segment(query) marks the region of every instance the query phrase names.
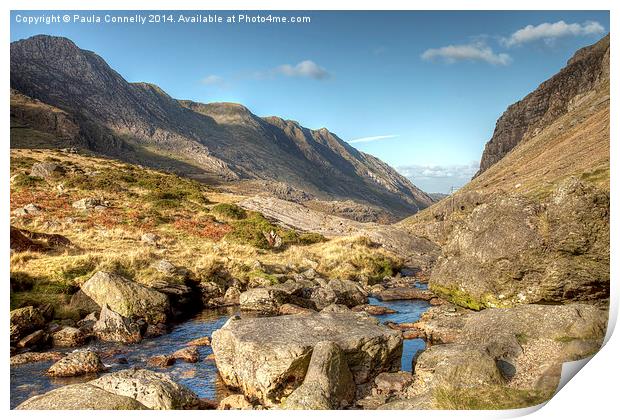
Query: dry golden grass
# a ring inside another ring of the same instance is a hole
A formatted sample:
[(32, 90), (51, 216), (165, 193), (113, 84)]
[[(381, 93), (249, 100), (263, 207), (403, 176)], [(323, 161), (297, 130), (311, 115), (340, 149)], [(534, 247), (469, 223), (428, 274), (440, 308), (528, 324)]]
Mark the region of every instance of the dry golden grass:
[[(35, 161), (54, 160), (78, 171), (51, 182), (40, 181), (33, 187), (11, 186), (11, 210), (33, 202), (44, 209), (40, 215), (12, 218), (12, 225), (30, 231), (60, 234), (71, 240), (73, 246), (53, 249), (45, 253), (19, 252), (11, 255), (12, 284), (30, 280), (35, 285), (26, 291), (14, 287), (11, 298), (12, 308), (27, 303), (50, 302), (63, 314), (69, 294), (98, 270), (114, 271), (147, 285), (164, 280), (164, 276), (151, 266), (160, 259), (167, 259), (176, 266), (187, 268), (193, 281), (220, 283), (233, 277), (242, 283), (249, 283), (256, 275), (267, 276), (272, 273), (301, 272), (311, 268), (327, 278), (344, 278), (357, 280), (382, 278), (399, 264), (396, 258), (362, 238), (344, 238), (305, 245), (294, 242), (305, 236), (289, 231), (282, 231), (286, 246), (278, 250), (261, 248), (225, 235), (238, 228), (237, 222), (210, 210), (215, 204), (235, 202), (197, 182), (115, 161), (52, 151), (12, 150), (12, 173), (26, 173)], [(71, 202), (86, 197), (100, 197), (110, 202), (110, 207), (101, 211), (85, 211), (73, 208)], [(149, 231), (161, 237), (157, 246), (142, 243), (140, 237)], [(269, 227), (268, 222), (256, 215), (255, 219)], [(96, 174), (84, 178), (81, 171)], [(66, 187), (58, 189), (60, 183)]]

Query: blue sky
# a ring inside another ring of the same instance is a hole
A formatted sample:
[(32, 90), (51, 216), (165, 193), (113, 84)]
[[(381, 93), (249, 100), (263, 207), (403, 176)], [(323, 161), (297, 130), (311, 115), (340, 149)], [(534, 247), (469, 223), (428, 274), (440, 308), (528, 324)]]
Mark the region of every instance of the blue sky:
[[(429, 192), (444, 192), (464, 184), (476, 169), (485, 143), (491, 137), (496, 120), (508, 105), (520, 99), (561, 68), (577, 49), (595, 42), (609, 31), (609, 12), (475, 12), (271, 12), (283, 16), (310, 16), (311, 23), (287, 24), (204, 24), (169, 23), (159, 24), (107, 24), (59, 23), (50, 25), (17, 23), (16, 16), (41, 16), (43, 12), (14, 12), (11, 19), (11, 41), (42, 33), (69, 37), (81, 48), (95, 51), (129, 81), (147, 81), (157, 84), (173, 97), (203, 102), (226, 101), (243, 103), (259, 116), (276, 115), (297, 121), (310, 128), (326, 127), (359, 149), (379, 157), (413, 180), (415, 184)], [(131, 15), (135, 12), (79, 12), (83, 15)], [(238, 12), (209, 12), (226, 17)], [(182, 13), (188, 17), (196, 13), (173, 12), (175, 20)], [(246, 13), (267, 16), (269, 11)]]

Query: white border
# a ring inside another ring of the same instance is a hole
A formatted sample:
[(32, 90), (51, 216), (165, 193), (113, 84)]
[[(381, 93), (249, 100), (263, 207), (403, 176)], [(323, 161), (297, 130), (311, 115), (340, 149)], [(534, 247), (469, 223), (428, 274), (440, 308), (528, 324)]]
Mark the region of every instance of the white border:
[[(341, 0), (304, 0), (293, 2), (280, 0), (246, 1), (241, 0), (213, 1), (171, 0), (151, 0), (147, 2), (135, 0), (81, 1), (76, 0), (32, 1), (10, 1), (2, 2), (5, 22), (0, 27), (5, 42), (1, 44), (4, 69), (3, 79), (6, 93), (10, 86), (8, 66), (10, 34), (9, 30), (10, 10), (131, 10), (135, 9), (156, 10), (189, 10), (193, 9), (218, 10), (457, 10), (611, 10), (611, 26), (616, 28), (616, 14), (614, 8), (619, 2), (596, 0), (581, 2), (570, 0), (559, 2), (544, 0), (498, 1), (480, 0), (469, 1), (447, 0), (433, 2), (385, 0), (378, 2), (359, 0), (354, 3)], [(617, 382), (620, 372), (618, 358), (620, 347), (617, 336), (608, 335), (609, 341), (599, 353), (584, 367), (575, 380), (570, 381), (546, 406), (530, 415), (531, 418), (610, 418), (617, 416)], [(357, 411), (315, 412), (309, 415), (318, 418), (337, 416), (342, 418), (387, 416), (397, 418), (505, 418), (527, 414), (534, 409), (494, 412), (419, 412), (389, 412)], [(0, 219), (6, 221), (2, 225), (2, 268), (4, 287), (8, 288), (9, 267), (8, 260), (9, 251), (8, 232), (9, 208), (8, 204), (9, 188), (8, 176), (9, 160), (9, 100), (1, 102), (3, 127), (2, 135), (4, 151), (0, 156), (5, 176), (0, 184), (3, 200)], [(280, 418), (305, 414), (280, 411), (259, 412), (150, 412), (148, 416), (169, 418), (216, 416), (222, 418), (249, 416), (253, 418), (266, 416)], [(618, 229), (614, 230), (620, 204), (615, 191), (619, 172), (612, 169), (611, 177), (612, 192), (611, 199), (612, 221), (611, 238), (612, 256), (617, 257)], [(613, 330), (618, 312), (618, 291), (616, 285), (618, 269), (617, 258), (612, 258), (611, 271), (612, 277), (612, 304), (609, 333)], [(9, 406), (9, 371), (8, 364), (9, 352), (8, 337), (2, 349), (5, 361), (2, 365), (2, 379), (6, 411)], [(9, 416), (16, 418), (63, 418), (69, 412), (24, 412), (10, 411)], [(112, 414), (132, 418), (142, 415), (137, 412), (112, 413), (108, 412), (80, 412), (75, 416), (108, 419)], [(0, 310), (5, 318), (0, 335), (5, 338), (9, 336), (8, 325), (9, 298), (7, 292)], [(611, 53), (612, 64), (611, 90), (615, 99), (617, 91), (615, 81), (617, 64), (615, 55)], [(618, 148), (612, 141), (611, 154), (612, 168), (618, 160)], [(617, 138), (616, 124), (612, 121), (611, 127), (612, 139)], [(611, 100), (611, 115), (618, 115), (616, 103)]]

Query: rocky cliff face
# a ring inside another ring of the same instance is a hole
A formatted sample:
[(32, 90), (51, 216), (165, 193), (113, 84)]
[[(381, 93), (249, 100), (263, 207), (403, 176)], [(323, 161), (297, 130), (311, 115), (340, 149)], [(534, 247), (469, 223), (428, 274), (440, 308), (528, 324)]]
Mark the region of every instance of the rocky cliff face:
[[(530, 128), (512, 151), (457, 192), (401, 224), (409, 232), (430, 239), (443, 249), (433, 269), (430, 281), (431, 289), (458, 304), (474, 309), (532, 303), (563, 303), (574, 301), (604, 302), (609, 297), (609, 240), (609, 154), (610, 150), (609, 115), (609, 60), (592, 58), (609, 55), (609, 37), (577, 54), (568, 66), (550, 81), (564, 80), (570, 86), (570, 81), (591, 77), (593, 88), (577, 97), (568, 97), (561, 93), (545, 99), (548, 112), (567, 110), (555, 119), (539, 119), (535, 129)], [(515, 121), (525, 121), (537, 108), (535, 104), (524, 102), (506, 112)]]
[[(79, 141), (91, 149), (111, 149), (83, 139), (84, 133), (101, 132), (135, 149), (143, 164), (161, 167), (162, 156), (166, 156), (166, 164), (180, 167), (186, 174), (199, 177), (212, 177), (226, 181), (253, 179), (284, 182), (323, 199), (350, 199), (389, 210), (393, 215), (404, 217), (430, 205), (432, 200), (389, 166), (372, 156), (359, 152), (326, 129), (310, 130), (292, 121), (286, 121), (276, 117), (260, 118), (241, 105), (225, 103), (204, 104), (174, 99), (156, 86), (146, 83), (128, 83), (101, 58), (94, 53), (80, 49), (68, 39), (48, 36), (37, 36), (11, 44), (11, 86), (16, 92), (62, 111), (80, 127)], [(129, 155), (117, 152), (107, 154), (129, 159)]]
[(481, 160), (478, 176), (500, 160), (518, 144), (526, 138), (536, 134), (559, 117), (565, 114), (580, 101), (583, 96), (596, 89), (602, 81), (609, 79), (609, 51), (610, 39), (608, 35), (595, 44), (580, 50), (568, 61), (567, 66), (554, 76), (540, 85), (537, 89), (518, 102), (510, 106), (498, 120), (492, 137), (486, 145)]

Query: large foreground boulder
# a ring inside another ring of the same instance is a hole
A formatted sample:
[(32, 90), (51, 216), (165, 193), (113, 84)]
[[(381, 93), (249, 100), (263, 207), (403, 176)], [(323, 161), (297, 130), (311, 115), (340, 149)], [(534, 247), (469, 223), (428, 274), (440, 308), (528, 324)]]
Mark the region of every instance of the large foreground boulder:
[(19, 405), (16, 409), (21, 410), (136, 410), (147, 409), (144, 405), (132, 398), (108, 392), (100, 388), (88, 383), (69, 385), (55, 389), (44, 394), (32, 397)]
[(338, 345), (344, 354), (355, 383), (360, 384), (368, 382), (381, 372), (399, 370), (402, 351), (402, 340), (400, 333), (381, 325), (365, 314), (346, 311), (284, 316), (265, 318), (231, 319), (212, 335), (212, 346), (220, 375), (227, 385), (242, 390), (247, 397), (267, 406), (277, 405), (283, 397), (287, 396), (302, 383), (306, 375), (314, 346), (321, 341), (330, 341)]
[(289, 409), (301, 409), (308, 410), (323, 409), (327, 410), (344, 408), (351, 404), (355, 396), (356, 388), (344, 354), (338, 345), (332, 342), (327, 341), (318, 343), (314, 347), (307, 373), (302, 384), (288, 396), (282, 408)]
[(106, 304), (114, 311), (127, 318), (143, 318), (150, 324), (165, 323), (170, 312), (170, 306), (168, 298), (165, 294), (157, 291), (115, 274), (99, 271), (81, 286), (81, 290), (101, 307)]
[(143, 369), (134, 368), (108, 374), (90, 382), (91, 384), (114, 394), (133, 398), (145, 406), (151, 409), (195, 409), (199, 407), (200, 402), (197, 396), (191, 391), (185, 387), (173, 381), (168, 375)]

